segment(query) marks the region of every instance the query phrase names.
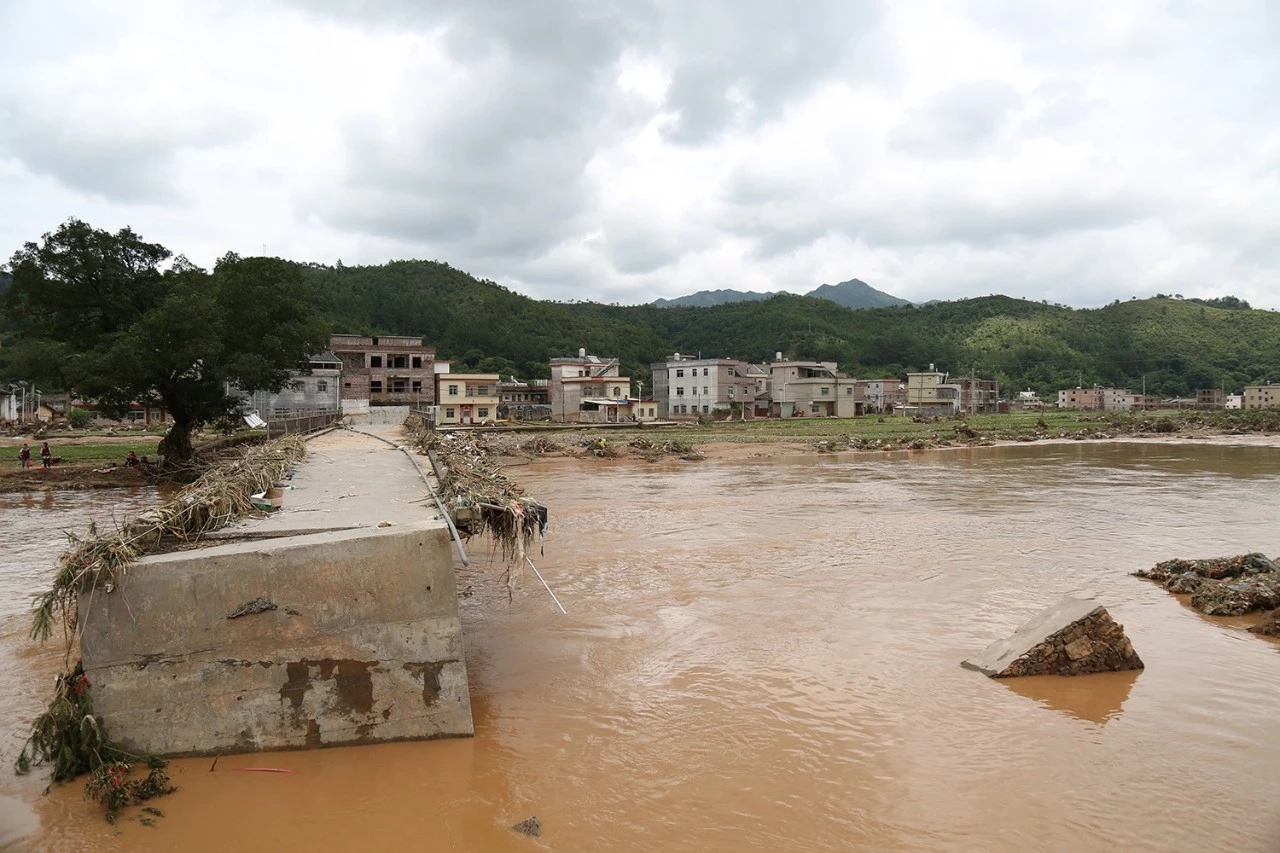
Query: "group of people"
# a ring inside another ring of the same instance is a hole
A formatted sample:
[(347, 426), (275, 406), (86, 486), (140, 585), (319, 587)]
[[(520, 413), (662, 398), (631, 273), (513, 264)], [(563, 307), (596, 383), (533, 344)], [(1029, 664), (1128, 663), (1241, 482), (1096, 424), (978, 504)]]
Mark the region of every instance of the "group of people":
[[(51, 467), (53, 461), (53, 457), (47, 441), (42, 443), (40, 454), (43, 469), (47, 469)], [(31, 465), (31, 450), (28, 444), (24, 443), (20, 450), (19, 457), (22, 468), (29, 468)]]

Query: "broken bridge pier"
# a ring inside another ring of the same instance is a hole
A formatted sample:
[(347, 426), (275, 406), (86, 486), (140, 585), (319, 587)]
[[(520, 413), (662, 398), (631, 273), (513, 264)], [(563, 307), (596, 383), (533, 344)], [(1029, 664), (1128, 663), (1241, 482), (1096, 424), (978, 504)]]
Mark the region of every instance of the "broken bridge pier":
[[(374, 435), (337, 430), (314, 438), (281, 500), (282, 508), (264, 517), (245, 518), (213, 535), (202, 548), (147, 556), (130, 565), (113, 592), (81, 596), (83, 666), (92, 684), (95, 710), (114, 744), (138, 754), (197, 755), (473, 735), (473, 729), (449, 532), (409, 457)], [(396, 441), (399, 429), (370, 427), (370, 431)]]

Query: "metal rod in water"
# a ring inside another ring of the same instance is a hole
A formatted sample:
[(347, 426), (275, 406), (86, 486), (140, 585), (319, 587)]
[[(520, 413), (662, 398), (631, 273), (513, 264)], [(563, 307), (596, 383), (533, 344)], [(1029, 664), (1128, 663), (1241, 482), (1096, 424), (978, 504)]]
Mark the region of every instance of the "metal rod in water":
[(567, 615), (567, 612), (559, 600), (556, 596), (531, 560), (526, 555), (525, 560), (546, 589), (553, 600), (562, 612)]

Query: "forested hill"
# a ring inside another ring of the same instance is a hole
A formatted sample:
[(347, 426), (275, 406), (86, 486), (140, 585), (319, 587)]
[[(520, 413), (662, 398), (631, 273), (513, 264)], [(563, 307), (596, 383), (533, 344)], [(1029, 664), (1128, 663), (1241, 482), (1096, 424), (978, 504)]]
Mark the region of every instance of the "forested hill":
[(912, 306), (851, 310), (814, 297), (781, 294), (765, 300), (704, 307), (611, 306), (593, 303), (562, 303), (534, 300), (437, 262), (404, 261), (369, 267), (307, 267), (322, 311), (336, 332), (422, 334), (444, 358), (457, 359), (463, 366), (525, 377), (547, 376), (547, 359), (585, 349), (594, 354), (619, 357), (630, 375), (647, 379), (647, 365), (673, 352), (766, 361), (778, 350), (790, 358), (835, 360), (852, 376), (900, 375), (935, 363), (941, 371), (998, 377), (1007, 389), (1030, 387), (1044, 394), (1081, 383), (1132, 387), (1167, 396), (1187, 394), (1202, 386), (1238, 389), (1246, 383), (1280, 379), (1280, 313), (1245, 308), (1237, 299), (1202, 302), (1165, 297), (1116, 303), (1100, 309), (1080, 310), (998, 296)]

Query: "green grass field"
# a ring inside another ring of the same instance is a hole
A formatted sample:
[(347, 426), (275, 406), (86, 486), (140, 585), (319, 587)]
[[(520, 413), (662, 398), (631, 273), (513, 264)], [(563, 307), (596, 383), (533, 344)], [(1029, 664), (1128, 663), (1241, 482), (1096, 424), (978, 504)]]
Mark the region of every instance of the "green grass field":
[[(127, 455), (132, 449), (139, 457), (146, 456), (155, 459), (157, 439), (152, 439), (135, 442), (116, 442), (97, 444), (59, 444), (55, 439), (49, 442), (53, 456), (61, 458), (61, 464), (116, 462), (123, 465)], [(40, 443), (32, 441), (30, 445), (32, 452), (32, 464), (37, 467), (40, 463), (39, 454)], [(7, 452), (16, 459), (18, 452), (18, 447), (10, 447)]]

